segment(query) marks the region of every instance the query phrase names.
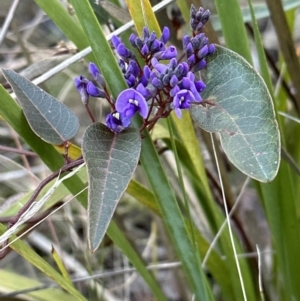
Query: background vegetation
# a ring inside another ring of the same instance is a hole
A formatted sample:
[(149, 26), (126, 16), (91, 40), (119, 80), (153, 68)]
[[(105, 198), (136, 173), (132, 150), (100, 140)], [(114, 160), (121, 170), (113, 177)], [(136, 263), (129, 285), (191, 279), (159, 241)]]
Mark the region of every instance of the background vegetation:
[[(263, 184), (250, 179), (235, 168), (227, 159), (220, 145), (218, 135), (214, 136), (213, 145), (210, 135), (193, 125), (187, 112), (182, 122), (173, 120), (171, 128), (166, 122), (158, 123), (151, 136), (155, 149), (148, 144), (149, 153), (142, 153), (141, 160), (134, 177), (118, 205), (108, 232), (99, 249), (94, 254), (89, 251), (87, 241), (87, 190), (87, 177), (84, 168), (57, 187), (42, 209), (17, 234), (27, 233), (12, 244), (9, 252), (0, 262), (0, 295), (3, 300), (80, 300), (198, 300), (300, 300), (299, 272), (300, 238), (298, 220), (300, 212), (299, 201), (299, 153), (300, 67), (297, 55), (299, 36), (297, 28), (299, 0), (269, 0), (252, 2), (253, 10), (249, 9), (250, 2), (233, 0), (197, 1), (179, 0), (166, 5), (156, 16), (159, 26), (169, 26), (172, 32), (171, 43), (180, 48), (180, 38), (189, 31), (188, 21), (190, 3), (212, 10), (211, 22), (205, 28), (211, 42), (221, 44), (243, 56), (263, 77), (271, 94), (281, 134), (282, 160), (277, 177), (271, 183)], [(138, 33), (146, 22), (153, 30), (157, 25), (147, 1), (131, 1), (121, 4), (117, 1), (95, 3), (86, 1), (25, 0), (21, 1), (0, 1), (2, 27), (0, 33), (0, 53), (1, 67), (14, 69), (66, 104), (79, 116), (81, 126), (73, 142), (72, 155), (77, 157), (83, 134), (90, 121), (73, 83), (74, 76), (87, 73), (87, 62), (104, 59), (99, 52), (102, 41), (92, 17), (92, 10), (106, 35), (133, 19)], [(0, 99), (0, 112), (2, 119), (0, 126), (0, 179), (1, 183), (0, 230), (2, 234), (10, 217), (16, 214), (44, 178), (61, 167), (63, 160), (55, 148), (44, 142), (32, 132), (20, 109), (9, 95), (10, 91), (5, 79), (1, 76)], [(97, 119), (102, 121), (108, 109), (101, 101), (91, 101), (90, 106)], [(159, 177), (152, 171), (153, 161), (149, 160), (157, 152), (166, 175)], [(229, 211), (236, 257), (228, 229), (224, 199)], [(9, 147), (36, 152), (21, 155), (4, 147)], [(193, 251), (193, 262), (184, 254), (184, 250)], [(180, 220), (177, 210), (173, 211), (174, 199), (180, 209)], [(183, 237), (181, 232), (175, 232), (182, 226), (188, 235)], [(80, 53), (91, 44), (93, 52)], [(53, 182), (43, 190), (41, 197), (48, 192)], [(121, 34), (124, 40), (130, 35), (129, 30)]]

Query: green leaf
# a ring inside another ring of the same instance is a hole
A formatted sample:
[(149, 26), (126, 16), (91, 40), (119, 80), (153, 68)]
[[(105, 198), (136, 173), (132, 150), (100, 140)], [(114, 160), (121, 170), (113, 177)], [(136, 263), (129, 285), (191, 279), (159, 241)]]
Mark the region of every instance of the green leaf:
[(207, 87), (202, 95), (204, 98), (216, 104), (210, 104), (205, 107), (200, 105), (192, 105), (191, 112), (192, 117), (200, 127), (209, 132), (218, 132), (221, 138), (221, 142), (224, 150), (230, 160), (236, 167), (249, 176), (262, 182), (270, 182), (276, 175), (279, 167), (280, 159), (280, 143), (278, 127), (271, 98), (263, 80), (247, 62), (241, 57), (235, 53), (222, 47), (218, 46), (214, 55), (209, 58)]
[[(253, 8), (256, 20), (260, 20), (264, 18), (268, 18), (270, 15), (267, 5), (263, 2), (264, 3), (253, 3)], [(288, 11), (297, 7), (300, 6), (300, 1), (298, 0), (283, 0), (282, 3), (284, 11)], [(252, 20), (250, 7), (243, 7), (241, 9), (243, 20), (244, 23), (251, 22)], [(213, 25), (214, 29), (217, 31), (222, 30), (221, 24), (218, 15), (211, 15), (210, 20), (210, 21)]]
[[(69, 293), (75, 297), (77, 301), (78, 300), (86, 301), (87, 299), (76, 289), (75, 289), (73, 285), (62, 276), (46, 261), (41, 257), (30, 247), (20, 239), (19, 239), (10, 245), (11, 250), (12, 249), (34, 266), (40, 270), (45, 275), (52, 279)], [(4, 233), (6, 229), (4, 225), (0, 224), (0, 235)], [(11, 238), (16, 239), (16, 235)]]
[(16, 95), (31, 128), (41, 139), (51, 144), (59, 145), (75, 136), (79, 127), (79, 121), (75, 114), (63, 104), (47, 93), (23, 77), (12, 70), (8, 69), (3, 69), (4, 75), (12, 87)]
[(155, 31), (157, 35), (161, 35), (160, 28), (160, 27), (153, 11), (151, 4), (149, 0), (140, 1), (130, 0), (126, 0), (126, 3), (130, 14), (134, 22), (135, 26), (136, 29), (140, 37), (142, 34), (143, 29), (146, 25), (148, 27), (150, 31)]
[(55, 249), (53, 245), (52, 246), (52, 251), (51, 249), (52, 256), (58, 267), (63, 277), (72, 284), (72, 281), (66, 268), (62, 260), (59, 255)]
[[(15, 273), (4, 269), (0, 269), (0, 277), (1, 281), (0, 286), (0, 291), (8, 293), (13, 293), (17, 291), (25, 290), (29, 290), (32, 288), (40, 287), (44, 284), (39, 281), (34, 279), (30, 279), (28, 275), (24, 276), (21, 275), (16, 272)], [(55, 301), (59, 300), (68, 301), (74, 301), (74, 297), (58, 288), (47, 288), (40, 290), (32, 291), (26, 294), (26, 296), (24, 292), (22, 295), (24, 299), (10, 299), (6, 298), (0, 294), (2, 301), (9, 300), (18, 300)]]
[(116, 245), (121, 249), (123, 254), (127, 257), (136, 268), (138, 272), (143, 278), (147, 284), (148, 284), (156, 298), (153, 300), (166, 301), (167, 299), (163, 292), (151, 271), (148, 270), (145, 263), (139, 253), (137, 253), (132, 243), (126, 237), (122, 231), (118, 227), (116, 223), (112, 220), (109, 226), (107, 233), (109, 237), (113, 239)]
[[(248, 62), (252, 62), (252, 59), (247, 36), (242, 16), (240, 4), (238, 0), (229, 0), (225, 1), (221, 0), (215, 0), (214, 2), (219, 16), (223, 34), (227, 47), (234, 51), (245, 58)], [(234, 17), (234, 22), (232, 21)]]
[(107, 87), (109, 88), (114, 98), (116, 99), (119, 93), (123, 90), (127, 88), (126, 82), (123, 76), (116, 59), (103, 31), (96, 17), (88, 0), (70, 0), (74, 8), (79, 21), (89, 42), (96, 60), (95, 62), (100, 69), (103, 76), (104, 76)]
[(141, 141), (139, 131), (133, 128), (130, 128), (122, 132), (117, 134), (113, 132), (104, 125), (100, 123), (95, 123), (88, 127), (83, 137), (82, 152), (87, 165), (89, 181), (88, 223), (88, 237), (90, 249), (94, 251), (98, 248), (103, 238), (112, 217), (117, 204), (128, 185), (138, 162), (141, 148)]

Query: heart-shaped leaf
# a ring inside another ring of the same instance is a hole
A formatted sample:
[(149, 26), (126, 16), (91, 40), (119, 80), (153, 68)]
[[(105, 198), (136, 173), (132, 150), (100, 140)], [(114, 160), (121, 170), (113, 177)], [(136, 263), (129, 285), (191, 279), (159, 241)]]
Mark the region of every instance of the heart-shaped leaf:
[(3, 69), (4, 75), (14, 91), (22, 108), (28, 122), (33, 131), (42, 139), (50, 144), (59, 145), (75, 136), (79, 127), (79, 121), (75, 114), (63, 104), (40, 88), (12, 70), (8, 69)]
[(192, 117), (200, 127), (209, 132), (219, 132), (221, 139), (221, 143), (225, 152), (229, 159), (236, 167), (249, 176), (262, 182), (270, 182), (276, 175), (279, 167), (280, 159), (280, 140), (277, 122), (275, 116), (272, 100), (265, 84), (260, 75), (239, 55), (221, 46), (217, 46), (216, 51), (208, 60), (207, 86), (205, 90), (202, 94), (203, 99), (209, 100), (211, 104), (201, 105), (192, 105), (190, 111)]
[(88, 224), (88, 239), (90, 248), (93, 252), (98, 248), (104, 236), (118, 202), (129, 183), (133, 173), (138, 163), (141, 147), (141, 138), (138, 130), (131, 128), (125, 130), (117, 134), (113, 132), (104, 125), (100, 123), (94, 123), (88, 127), (84, 133), (82, 147), (83, 156), (86, 162), (89, 180)]

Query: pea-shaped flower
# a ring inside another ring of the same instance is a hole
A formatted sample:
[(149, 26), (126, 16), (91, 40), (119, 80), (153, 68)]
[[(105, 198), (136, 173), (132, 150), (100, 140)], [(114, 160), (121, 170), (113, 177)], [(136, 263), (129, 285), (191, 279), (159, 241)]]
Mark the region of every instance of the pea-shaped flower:
[(113, 131), (118, 133), (119, 132), (120, 132), (126, 128), (130, 125), (130, 119), (122, 114), (116, 111), (113, 112), (107, 115), (106, 120), (106, 125)]
[(125, 116), (129, 118), (132, 118), (135, 114), (137, 111), (144, 119), (147, 117), (148, 113), (148, 106), (146, 101), (143, 95), (135, 90), (131, 88), (125, 90), (120, 93), (116, 101), (115, 106), (117, 111), (121, 113)]
[(180, 118), (182, 117), (182, 114), (181, 109), (189, 109), (192, 101), (193, 103), (195, 100), (193, 93), (191, 91), (184, 89), (178, 92), (173, 99), (171, 106), (175, 111), (176, 115)]

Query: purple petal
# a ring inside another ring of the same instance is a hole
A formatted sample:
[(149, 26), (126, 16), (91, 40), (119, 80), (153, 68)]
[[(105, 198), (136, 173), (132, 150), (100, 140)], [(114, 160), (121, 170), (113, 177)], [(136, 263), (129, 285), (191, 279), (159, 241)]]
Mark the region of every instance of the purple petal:
[(170, 37), (170, 31), (168, 27), (164, 27), (162, 33), (162, 35), (160, 39), (164, 44), (166, 44)]
[(132, 33), (129, 38), (129, 41), (133, 47), (136, 47), (136, 42), (135, 44), (136, 36), (134, 33)]
[(150, 47), (150, 51), (153, 53), (155, 53), (160, 50), (160, 44), (158, 40), (154, 40)]
[(80, 91), (83, 87), (85, 90), (87, 83), (88, 85), (89, 80), (81, 75), (80, 76), (75, 78), (74, 81), (75, 86), (80, 93)]
[(188, 90), (189, 90), (191, 85), (191, 81), (186, 77), (185, 76), (182, 80), (181, 85), (182, 88)]
[(162, 89), (163, 87), (162, 81), (160, 80), (156, 77), (154, 77), (151, 82), (154, 87), (158, 89)]
[(177, 50), (175, 46), (171, 46), (169, 47), (162, 53), (161, 58), (162, 59), (171, 59), (176, 57), (177, 55)]
[(160, 73), (164, 73), (168, 68), (169, 67), (163, 64), (159, 63), (158, 63), (157, 59), (155, 58), (156, 57), (152, 58), (151, 62), (153, 67)]
[(188, 57), (194, 53), (194, 49), (191, 43), (189, 43), (185, 49), (185, 50), (187, 57)]
[(170, 61), (168, 66), (173, 70), (175, 70), (175, 69), (177, 66), (177, 59), (176, 58), (172, 58)]
[[(115, 104), (116, 106), (116, 110), (120, 112), (120, 113), (124, 113), (127, 116), (131, 114), (132, 114), (132, 108), (136, 107), (136, 111), (139, 111), (140, 115), (144, 118), (146, 118), (148, 114), (148, 106), (146, 101), (142, 94), (131, 88), (125, 90), (120, 93), (117, 99)], [(125, 113), (128, 110), (129, 110), (128, 113), (129, 114)]]
[(141, 49), (142, 48), (144, 44), (142, 40), (138, 37), (135, 39), (135, 43), (138, 49)]
[(141, 54), (145, 57), (149, 55), (149, 49), (147, 45), (146, 44), (142, 47), (141, 52)]
[(206, 57), (208, 53), (208, 46), (207, 45), (203, 46), (198, 52), (197, 55), (199, 59), (202, 59)]
[(94, 85), (94, 83), (90, 81), (87, 85), (86, 89), (88, 94), (94, 97), (98, 97), (105, 98), (105, 94), (104, 91), (103, 91)]
[(116, 132), (120, 132), (130, 125), (130, 119), (124, 116), (120, 113), (116, 111), (112, 113), (111, 113), (106, 116), (106, 124), (112, 131)]
[(191, 72), (190, 71), (188, 72), (186, 77), (192, 82), (194, 82), (195, 78), (195, 75)]
[(140, 84), (136, 87), (136, 91), (142, 94), (145, 99), (150, 98), (152, 95), (150, 91), (141, 84)]
[(185, 49), (190, 42), (190, 36), (186, 35), (185, 35), (182, 40), (183, 44), (183, 48)]
[(215, 45), (214, 44), (210, 44), (208, 47), (208, 53), (209, 55), (214, 53), (216, 48), (215, 49)]
[(176, 86), (178, 82), (178, 78), (174, 75), (173, 74), (170, 80), (170, 84), (172, 88), (173, 87)]
[[(194, 101), (194, 98), (192, 93), (190, 92), (192, 91), (186, 90), (185, 89), (180, 91), (175, 95), (175, 96), (172, 104), (175, 110), (175, 113), (177, 108), (183, 109), (187, 109), (190, 107), (190, 103)], [(176, 112), (177, 116), (179, 115)]]
[(200, 80), (195, 82), (195, 86), (197, 90), (199, 93), (203, 91), (206, 87), (206, 86), (203, 81)]
[(115, 50), (121, 42), (121, 39), (118, 37), (114, 35), (113, 35), (111, 39), (112, 45), (114, 46)]
[(116, 48), (118, 54), (122, 57), (123, 57), (127, 58), (129, 54), (129, 52), (125, 45), (123, 43), (119, 43), (117, 47)]
[(91, 73), (95, 80), (97, 80), (97, 75), (101, 73), (100, 72), (97, 66), (92, 61), (91, 63), (90, 61), (89, 66), (88, 68), (90, 73)]
[(180, 90), (180, 89), (177, 85), (171, 89), (169, 93), (171, 97), (174, 97)]
[(151, 69), (147, 66), (144, 66), (143, 73), (146, 79), (149, 80), (150, 78), (150, 74), (152, 73)]
[(196, 61), (195, 55), (193, 54), (189, 56), (187, 62), (190, 66), (194, 65)]
[(180, 108), (175, 108), (175, 113), (177, 116), (177, 117), (181, 119), (182, 117), (182, 113)]
[(144, 39), (149, 37), (150, 33), (149, 34), (149, 29), (146, 27), (143, 28), (142, 38)]
[(200, 71), (201, 70), (205, 68), (207, 64), (205, 60), (206, 59), (203, 59), (200, 61), (196, 64), (195, 64), (193, 68), (194, 72)]
[(147, 41), (147, 44), (150, 46), (156, 39), (156, 33), (154, 32), (152, 32), (149, 37)]

